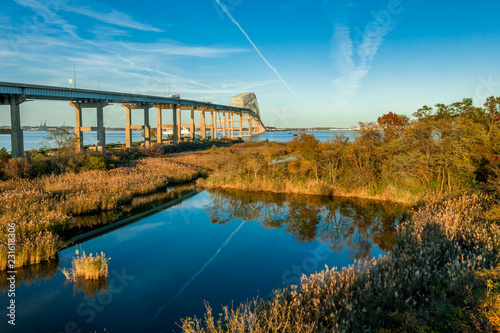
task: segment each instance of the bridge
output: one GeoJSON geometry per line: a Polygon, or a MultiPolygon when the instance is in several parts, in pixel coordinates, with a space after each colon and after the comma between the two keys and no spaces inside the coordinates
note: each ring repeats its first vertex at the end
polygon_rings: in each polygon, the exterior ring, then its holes
{"type": "Polygon", "coordinates": [[[181,126],[190,127],[190,139],[195,139],[195,132],[199,131],[201,139],[206,139],[208,131],[212,139],[217,139],[219,131],[222,138],[228,138],[243,137],[243,123],[248,123],[247,137],[267,131],[261,120],[256,96],[252,93],[244,93],[231,98],[229,106],[178,98],[91,90],[4,82],[0,82],[0,105],[10,105],[12,156],[16,158],[24,156],[23,132],[20,117],[22,103],[37,100],[68,101],[70,106],[75,109],[75,122],[74,133],[76,140],[76,151],[83,151],[83,132],[90,131],[97,131],[97,150],[102,151],[106,150],[106,142],[104,122],[104,108],[110,104],[119,103],[126,111],[126,147],[130,148],[132,144],[132,130],[142,130],[144,134],[144,143],[146,147],[152,145],[151,138],[151,128],[149,122],[149,112],[150,108],[156,108],[158,120],[156,140],[156,144],[163,144],[162,131],[169,128],[172,132],[172,144],[178,144],[181,138],[181,126]],[[92,108],[97,110],[97,127],[82,126],[82,110],[86,108],[92,108]],[[144,111],[143,124],[139,125],[132,125],[132,110],[140,110],[144,111]],[[172,110],[172,125],[163,124],[163,110],[172,110]],[[182,124],[182,111],[190,111],[190,123],[182,124]],[[200,112],[200,124],[195,124],[195,112],[200,112]],[[207,124],[207,112],[209,112],[209,123],[207,124]],[[234,135],[236,129],[239,135],[234,135]]]}

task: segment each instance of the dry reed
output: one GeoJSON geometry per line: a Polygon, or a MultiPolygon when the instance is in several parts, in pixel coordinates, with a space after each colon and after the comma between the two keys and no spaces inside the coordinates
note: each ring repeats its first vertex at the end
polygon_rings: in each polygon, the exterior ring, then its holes
{"type": "Polygon", "coordinates": [[[94,258],[91,253],[88,257],[84,251],[81,257],[75,257],[72,261],[72,266],[69,270],[67,269],[62,269],[63,274],[65,275],[68,280],[76,281],[77,279],[92,280],[106,279],[108,275],[108,266],[110,258],[106,258],[104,253],[96,254],[94,258]]]}

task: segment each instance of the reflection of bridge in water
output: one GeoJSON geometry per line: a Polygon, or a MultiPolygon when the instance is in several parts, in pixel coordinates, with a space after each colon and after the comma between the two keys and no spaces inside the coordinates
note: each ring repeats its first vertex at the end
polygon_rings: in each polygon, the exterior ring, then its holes
{"type": "Polygon", "coordinates": [[[106,144],[104,121],[104,108],[113,103],[119,103],[126,111],[126,147],[132,147],[132,130],[142,130],[145,138],[144,142],[145,146],[151,146],[151,128],[149,122],[149,110],[153,107],[157,109],[158,121],[156,143],[163,144],[162,131],[172,130],[172,144],[177,144],[181,136],[181,127],[188,127],[190,139],[195,139],[195,133],[199,132],[201,139],[206,139],[208,131],[211,138],[224,138],[243,137],[245,128],[249,136],[264,132],[265,128],[260,118],[260,113],[255,93],[244,93],[231,98],[230,106],[170,97],[163,97],[122,93],[24,84],[0,82],[0,105],[10,105],[11,119],[11,133],[12,153],[13,157],[20,157],[24,156],[23,132],[21,128],[20,111],[20,105],[28,100],[38,100],[69,101],[71,106],[75,109],[75,125],[74,129],[77,151],[83,151],[83,132],[92,131],[97,131],[97,149],[101,151],[105,150],[106,144]],[[86,108],[93,108],[97,110],[97,127],[85,127],[82,123],[82,110],[86,108]],[[132,125],[132,112],[136,109],[142,110],[144,114],[144,123],[140,125],[132,125]],[[172,124],[168,125],[163,123],[163,110],[172,110],[172,124]],[[190,123],[182,124],[181,111],[190,111],[190,123]],[[195,123],[195,111],[200,113],[200,123],[195,123]],[[209,120],[207,125],[207,111],[209,120]],[[243,127],[244,122],[249,125],[243,127]],[[234,135],[237,130],[239,135],[234,135]]]}

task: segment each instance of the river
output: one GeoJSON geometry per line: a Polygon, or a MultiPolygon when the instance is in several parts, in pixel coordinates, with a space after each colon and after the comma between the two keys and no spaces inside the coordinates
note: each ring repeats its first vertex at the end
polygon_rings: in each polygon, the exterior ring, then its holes
{"type": "MultiPolygon", "coordinates": [[[[209,302],[217,315],[221,310],[221,304],[234,305],[257,296],[267,296],[275,289],[298,283],[300,276],[322,270],[325,266],[341,268],[353,263],[355,259],[379,256],[391,248],[395,241],[394,233],[397,225],[407,219],[406,208],[396,204],[365,200],[263,193],[193,190],[183,199],[167,204],[159,202],[155,210],[115,229],[88,237],[60,252],[58,261],[18,270],[18,284],[16,292],[16,330],[4,319],[0,321],[0,332],[80,332],[139,332],[179,332],[180,318],[204,315],[204,301],[209,302]],[[88,254],[104,252],[110,259],[108,281],[100,284],[67,282],[60,269],[70,267],[72,259],[84,251],[88,254]]],[[[0,304],[6,306],[8,298],[3,284],[0,304]]],[[[2,283],[6,282],[5,272],[0,275],[2,283]]]]}
{"type": "MultiPolygon", "coordinates": [[[[47,135],[47,131],[39,130],[34,131],[24,131],[24,146],[25,150],[38,149],[46,145],[51,146],[43,139],[47,135]]],[[[281,131],[277,132],[267,132],[251,137],[244,137],[245,141],[261,141],[265,140],[281,142],[286,142],[293,138],[298,132],[294,131],[281,131]]],[[[351,139],[355,135],[355,131],[308,131],[307,134],[314,134],[316,138],[322,141],[325,141],[337,134],[343,134],[351,139]]],[[[125,130],[106,130],[106,142],[109,143],[125,142],[125,130]]],[[[97,141],[97,136],[96,132],[84,132],[83,135],[85,145],[95,145],[97,141]]],[[[11,138],[10,134],[0,134],[0,148],[4,147],[9,151],[11,151],[11,138]]],[[[140,131],[132,131],[133,141],[139,141],[143,140],[140,131]]],[[[239,132],[235,130],[235,135],[239,135],[239,132]]]]}

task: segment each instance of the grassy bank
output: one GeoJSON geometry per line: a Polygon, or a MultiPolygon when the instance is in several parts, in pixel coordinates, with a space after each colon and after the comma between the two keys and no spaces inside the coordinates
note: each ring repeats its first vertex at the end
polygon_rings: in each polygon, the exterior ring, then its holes
{"type": "Polygon", "coordinates": [[[131,166],[117,168],[107,171],[94,170],[81,172],[77,174],[68,173],[38,177],[34,179],[16,179],[0,182],[0,218],[2,226],[0,246],[0,267],[4,270],[7,266],[7,232],[10,225],[14,226],[16,238],[16,267],[37,263],[54,258],[58,249],[62,246],[61,241],[57,233],[73,227],[72,218],[75,216],[115,209],[131,201],[134,196],[155,192],[169,184],[181,183],[195,180],[200,175],[200,171],[192,167],[172,161],[165,157],[137,159],[131,166]]]}
{"type": "Polygon", "coordinates": [[[496,268],[500,261],[500,225],[485,217],[484,200],[476,196],[466,196],[455,199],[427,205],[418,210],[411,221],[403,224],[398,228],[396,245],[386,256],[371,260],[361,260],[357,264],[339,271],[328,268],[320,273],[302,277],[300,285],[277,291],[267,299],[260,298],[233,308],[224,307],[220,316],[214,315],[209,305],[204,319],[183,319],[183,331],[188,332],[360,332],[368,331],[387,332],[463,332],[476,331],[493,332],[499,330],[500,300],[500,267],[496,268]]]}

